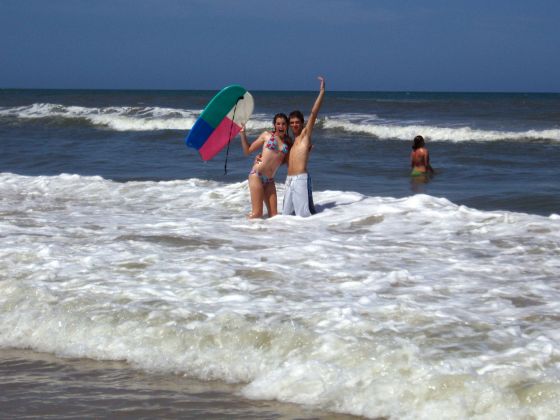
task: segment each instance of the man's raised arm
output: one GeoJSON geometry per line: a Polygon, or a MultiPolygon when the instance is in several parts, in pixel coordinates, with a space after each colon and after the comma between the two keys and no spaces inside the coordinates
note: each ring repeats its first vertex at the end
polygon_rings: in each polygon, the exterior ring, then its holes
{"type": "Polygon", "coordinates": [[[319,76],[318,78],[320,81],[320,91],[318,96],[313,106],[307,123],[305,129],[307,131],[307,135],[310,136],[317,118],[320,108],[322,104],[325,93],[325,81],[323,77],[319,76]]]}

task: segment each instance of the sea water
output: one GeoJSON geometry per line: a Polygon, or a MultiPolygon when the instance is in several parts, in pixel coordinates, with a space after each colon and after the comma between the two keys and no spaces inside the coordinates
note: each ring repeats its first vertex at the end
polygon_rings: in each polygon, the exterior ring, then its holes
{"type": "MultiPolygon", "coordinates": [[[[305,417],[329,412],[377,418],[555,418],[560,409],[560,232],[559,199],[560,95],[512,94],[328,93],[315,131],[310,165],[318,214],[308,218],[282,216],[255,221],[244,218],[250,208],[246,177],[252,158],[243,158],[237,138],[231,143],[225,175],[225,151],[207,164],[183,144],[185,136],[213,92],[1,91],[0,100],[0,345],[5,355],[2,370],[54,383],[60,374],[45,373],[44,365],[72,368],[76,360],[90,361],[123,374],[107,380],[112,389],[129,389],[119,404],[138,405],[138,393],[127,388],[133,377],[152,382],[150,393],[161,396],[173,381],[175,396],[204,384],[216,384],[221,395],[230,395],[220,416],[305,417]],[[436,175],[426,183],[413,182],[408,175],[411,140],[417,134],[425,135],[436,175]],[[239,401],[278,401],[301,407],[296,415],[276,406],[239,406],[239,401]],[[14,351],[27,350],[15,364],[14,351]]],[[[254,92],[256,113],[247,126],[251,139],[270,126],[273,114],[300,108],[307,114],[316,95],[312,92],[254,92]]],[[[212,415],[215,398],[203,407],[169,398],[152,415],[212,415]]],[[[94,416],[106,413],[76,393],[65,401],[79,400],[84,412],[94,416]]],[[[49,397],[23,390],[31,407],[41,406],[49,397]]],[[[280,204],[284,193],[284,167],[276,177],[280,204]]],[[[9,396],[16,380],[1,385],[9,396]]]]}

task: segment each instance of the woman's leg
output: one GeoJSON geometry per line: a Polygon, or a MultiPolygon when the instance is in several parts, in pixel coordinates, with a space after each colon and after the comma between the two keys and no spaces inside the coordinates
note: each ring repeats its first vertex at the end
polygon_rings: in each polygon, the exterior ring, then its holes
{"type": "Polygon", "coordinates": [[[261,218],[263,215],[263,206],[264,190],[263,185],[261,180],[257,174],[249,174],[248,181],[251,199],[252,210],[248,217],[251,218],[261,218]]]}
{"type": "Polygon", "coordinates": [[[277,216],[277,193],[276,189],[275,182],[269,182],[264,188],[264,201],[266,205],[269,217],[277,216]]]}

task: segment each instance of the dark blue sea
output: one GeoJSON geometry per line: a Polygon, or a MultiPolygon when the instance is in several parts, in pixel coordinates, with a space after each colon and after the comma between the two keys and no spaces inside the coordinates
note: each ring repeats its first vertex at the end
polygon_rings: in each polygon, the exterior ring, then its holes
{"type": "MultiPolygon", "coordinates": [[[[183,141],[214,91],[0,90],[0,400],[5,417],[24,417],[258,418],[433,418],[445,414],[450,418],[555,418],[560,410],[560,334],[558,328],[560,297],[560,94],[498,93],[327,92],[315,129],[309,166],[318,214],[308,218],[282,216],[255,221],[246,220],[250,205],[246,179],[254,157],[244,157],[237,137],[231,142],[226,162],[226,150],[207,163],[183,141]],[[412,138],[423,134],[436,175],[422,182],[409,176],[412,138]]],[[[272,127],[273,114],[300,109],[307,117],[318,92],[252,91],[256,110],[247,125],[250,139],[272,127]]],[[[280,204],[284,194],[285,166],[276,175],[280,204]]]]}

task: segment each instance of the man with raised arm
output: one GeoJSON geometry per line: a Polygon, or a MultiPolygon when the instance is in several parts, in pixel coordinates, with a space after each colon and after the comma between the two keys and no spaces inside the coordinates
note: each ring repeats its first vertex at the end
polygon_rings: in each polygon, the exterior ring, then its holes
{"type": "Polygon", "coordinates": [[[288,161],[288,175],[286,179],[282,214],[287,215],[295,215],[304,217],[308,217],[316,212],[313,204],[311,179],[307,171],[307,165],[312,145],[312,133],[325,93],[325,82],[323,77],[317,77],[320,81],[320,92],[313,106],[307,123],[304,128],[304,118],[302,113],[298,110],[291,112],[289,116],[289,123],[294,135],[294,142],[289,152],[288,161]]]}

